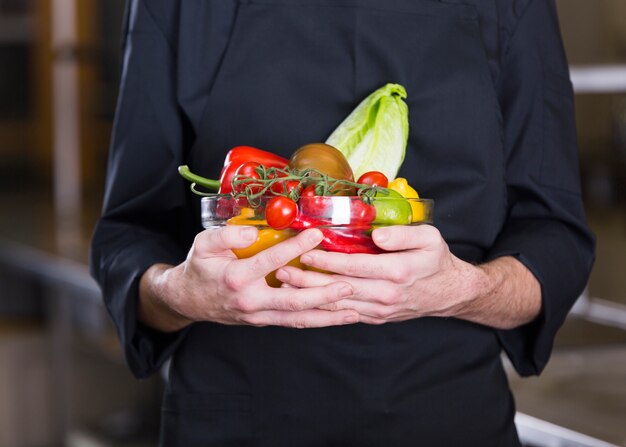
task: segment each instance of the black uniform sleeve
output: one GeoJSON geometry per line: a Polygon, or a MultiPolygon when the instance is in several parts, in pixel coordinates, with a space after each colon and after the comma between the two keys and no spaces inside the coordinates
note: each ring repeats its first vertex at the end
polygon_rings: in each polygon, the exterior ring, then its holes
{"type": "Polygon", "coordinates": [[[128,2],[127,29],[124,42],[122,79],[109,158],[106,189],[102,216],[97,225],[92,242],[90,263],[92,273],[101,286],[105,303],[115,325],[130,368],[137,377],[145,377],[156,371],[171,354],[184,336],[185,331],[174,334],[163,334],[137,323],[136,311],[139,279],[148,267],[156,263],[178,264],[185,258],[185,251],[179,237],[184,204],[185,186],[175,171],[183,156],[183,124],[176,101],[175,76],[175,51],[166,33],[146,1],[132,0],[128,2]]]}
{"type": "Polygon", "coordinates": [[[562,45],[554,0],[514,1],[515,7],[508,18],[507,40],[503,48],[502,65],[498,86],[505,128],[504,133],[508,198],[508,219],[489,255],[490,259],[506,255],[515,256],[531,270],[542,286],[542,314],[534,321],[517,329],[498,332],[501,343],[519,374],[524,375],[539,374],[549,359],[555,335],[573,304],[586,285],[594,257],[595,240],[586,224],[580,191],[572,85],[569,80],[568,66],[562,45]]]}

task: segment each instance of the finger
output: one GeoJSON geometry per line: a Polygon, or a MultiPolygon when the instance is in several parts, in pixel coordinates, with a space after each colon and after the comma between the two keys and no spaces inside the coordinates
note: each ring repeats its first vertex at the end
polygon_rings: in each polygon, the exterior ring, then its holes
{"type": "Polygon", "coordinates": [[[314,250],[301,256],[300,260],[303,264],[342,275],[353,277],[373,279],[381,279],[396,282],[402,282],[412,273],[411,270],[414,266],[415,259],[410,258],[415,252],[399,252],[371,255],[373,254],[349,254],[314,250]]]}
{"type": "Polygon", "coordinates": [[[372,325],[380,325],[391,322],[385,319],[368,317],[366,316],[360,315],[359,318],[359,322],[362,323],[372,325]]]}
{"type": "Polygon", "coordinates": [[[352,296],[353,292],[352,286],[345,282],[336,282],[319,287],[313,287],[301,289],[293,287],[289,288],[273,288],[267,287],[268,292],[255,294],[238,300],[233,304],[234,309],[247,314],[264,311],[273,310],[297,312],[312,309],[344,299],[352,296]]]}
{"type": "Polygon", "coordinates": [[[414,249],[428,249],[436,247],[443,242],[440,232],[433,226],[424,224],[424,225],[409,226],[403,225],[396,225],[385,227],[375,229],[372,233],[372,240],[381,248],[388,251],[396,251],[414,249]]]}
{"type": "Polygon", "coordinates": [[[381,306],[386,307],[388,313],[390,308],[396,306],[399,302],[399,294],[392,283],[382,280],[377,280],[345,277],[337,275],[331,275],[310,271],[305,271],[291,266],[287,266],[277,271],[277,278],[292,287],[301,288],[319,287],[339,281],[350,283],[354,293],[350,297],[321,306],[319,307],[326,310],[352,309],[359,312],[364,311],[369,315],[373,312],[380,316],[384,313],[381,306]],[[373,309],[370,314],[369,309],[373,309]],[[356,303],[360,303],[357,307],[356,303]]]}
{"type": "Polygon", "coordinates": [[[335,312],[315,309],[296,312],[272,311],[265,311],[256,313],[248,317],[245,321],[250,324],[257,326],[280,326],[294,328],[314,328],[352,324],[359,322],[359,314],[353,311],[339,311],[335,312]]]}
{"type": "Polygon", "coordinates": [[[238,268],[242,269],[241,274],[251,277],[252,279],[264,277],[270,273],[285,265],[292,260],[313,249],[322,241],[323,237],[322,233],[316,229],[311,229],[303,232],[272,247],[266,249],[249,258],[242,260],[238,263],[238,268]]]}
{"type": "Polygon", "coordinates": [[[221,253],[233,249],[250,247],[256,240],[258,235],[258,230],[253,226],[230,225],[215,229],[208,229],[203,231],[196,236],[194,243],[194,251],[201,257],[207,257],[216,253],[221,253]]]}
{"type": "Polygon", "coordinates": [[[322,306],[319,309],[334,311],[343,311],[350,310],[356,312],[363,317],[381,319],[388,319],[396,312],[395,308],[376,303],[348,299],[322,306]]]}
{"type": "Polygon", "coordinates": [[[299,288],[308,287],[319,287],[336,282],[338,280],[337,276],[327,274],[315,271],[303,270],[299,268],[287,265],[276,271],[276,278],[283,283],[284,286],[299,288]]]}

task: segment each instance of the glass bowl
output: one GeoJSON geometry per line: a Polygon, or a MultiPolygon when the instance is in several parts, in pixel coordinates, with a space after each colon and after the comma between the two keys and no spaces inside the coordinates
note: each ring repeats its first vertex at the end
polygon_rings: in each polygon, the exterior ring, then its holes
{"type": "Polygon", "coordinates": [[[366,198],[351,196],[328,196],[300,197],[297,203],[298,211],[295,221],[286,230],[275,230],[269,226],[265,217],[265,206],[268,199],[262,198],[257,206],[253,208],[243,199],[236,200],[230,195],[216,194],[201,198],[201,214],[202,224],[205,229],[217,228],[227,225],[249,225],[257,227],[261,231],[271,232],[277,243],[307,228],[319,228],[325,237],[319,248],[329,251],[349,253],[379,253],[383,252],[371,239],[372,230],[379,227],[402,224],[407,225],[416,225],[433,222],[434,201],[430,199],[412,199],[389,197],[366,198]]]}

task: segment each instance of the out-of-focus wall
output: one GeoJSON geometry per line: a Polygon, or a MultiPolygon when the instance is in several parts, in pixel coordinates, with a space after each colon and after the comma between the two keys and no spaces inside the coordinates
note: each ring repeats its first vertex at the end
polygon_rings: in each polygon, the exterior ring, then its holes
{"type": "Polygon", "coordinates": [[[557,0],[562,31],[570,63],[575,64],[595,64],[624,62],[626,55],[626,27],[623,23],[626,19],[626,2],[622,0],[557,0]]]}
{"type": "MultiPolygon", "coordinates": [[[[626,0],[557,0],[564,42],[570,65],[622,64],[626,63],[626,0]]],[[[613,95],[591,95],[577,97],[577,119],[581,151],[585,153],[601,153],[606,155],[609,150],[609,140],[611,139],[614,108],[618,99],[613,95]]]]}
{"type": "MultiPolygon", "coordinates": [[[[622,191],[626,180],[626,147],[626,137],[620,135],[626,133],[626,93],[600,93],[576,95],[576,106],[579,148],[584,187],[588,208],[610,208],[626,202],[626,192],[622,191]]],[[[570,64],[574,66],[582,66],[616,64],[626,65],[626,0],[557,0],[564,43],[570,64]]]]}

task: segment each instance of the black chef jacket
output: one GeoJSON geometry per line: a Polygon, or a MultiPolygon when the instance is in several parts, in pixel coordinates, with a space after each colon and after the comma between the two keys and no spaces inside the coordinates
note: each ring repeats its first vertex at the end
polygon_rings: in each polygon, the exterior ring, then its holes
{"type": "Polygon", "coordinates": [[[504,349],[521,375],[538,374],[547,363],[555,333],[586,282],[593,258],[594,240],[585,223],[579,188],[572,93],[553,0],[135,0],[129,2],[121,89],[110,156],[103,214],[93,237],[92,268],[120,337],[130,368],[139,378],[152,374],[171,356],[170,376],[162,408],[162,445],[183,446],[506,446],[519,445],[513,424],[514,406],[499,358],[504,349]],[[539,319],[516,329],[503,331],[452,318],[423,318],[381,326],[355,325],[317,329],[262,328],[198,323],[176,334],[162,334],[138,324],[136,317],[138,279],[151,264],[183,262],[195,234],[200,231],[199,200],[177,174],[176,166],[187,163],[196,172],[216,179],[227,151],[235,145],[253,145],[288,157],[299,145],[323,140],[366,95],[389,81],[404,85],[408,93],[410,132],[406,158],[400,172],[423,196],[436,201],[435,222],[455,255],[474,264],[509,254],[524,263],[541,282],[543,306],[539,319]]]}

